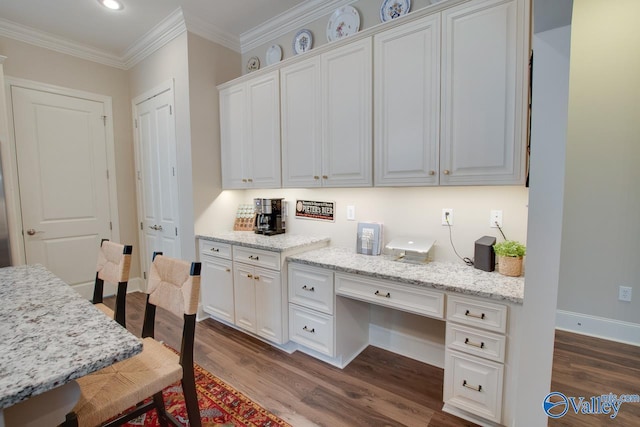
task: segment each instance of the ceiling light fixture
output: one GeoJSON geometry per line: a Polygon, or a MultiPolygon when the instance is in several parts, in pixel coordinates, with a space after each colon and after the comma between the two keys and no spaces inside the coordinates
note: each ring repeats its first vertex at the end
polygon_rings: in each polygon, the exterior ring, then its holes
{"type": "Polygon", "coordinates": [[[120,1],[116,0],[98,0],[99,3],[105,7],[110,9],[113,10],[122,10],[124,7],[122,3],[120,1]]]}

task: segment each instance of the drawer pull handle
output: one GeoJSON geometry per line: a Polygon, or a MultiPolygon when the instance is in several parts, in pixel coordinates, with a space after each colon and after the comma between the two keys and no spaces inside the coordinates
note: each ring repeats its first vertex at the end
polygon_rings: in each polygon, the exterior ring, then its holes
{"type": "Polygon", "coordinates": [[[303,290],[311,292],[315,292],[315,288],[313,287],[310,288],[305,285],[302,288],[303,290]]]}
{"type": "Polygon", "coordinates": [[[303,330],[309,333],[315,333],[315,328],[310,329],[305,325],[303,328],[303,330]]]}
{"type": "Polygon", "coordinates": [[[481,313],[480,315],[472,313],[468,310],[466,310],[465,315],[465,316],[472,317],[484,320],[485,318],[485,313],[481,313]]]}
{"type": "Polygon", "coordinates": [[[252,260],[256,260],[257,261],[259,260],[259,256],[256,256],[250,255],[248,258],[252,260]]]}
{"type": "Polygon", "coordinates": [[[211,248],[210,251],[213,252],[219,252],[221,251],[217,248],[211,248]]]}
{"type": "Polygon", "coordinates": [[[469,385],[468,385],[466,380],[463,380],[463,384],[462,385],[467,388],[480,392],[482,391],[482,387],[483,386],[479,385],[477,387],[469,385]]]}
{"type": "Polygon", "coordinates": [[[378,296],[387,298],[391,298],[391,296],[389,292],[388,292],[385,294],[379,292],[381,291],[377,290],[376,289],[375,295],[378,296]]]}
{"type": "Polygon", "coordinates": [[[480,349],[484,349],[485,344],[483,343],[485,342],[480,342],[480,344],[470,341],[469,338],[465,338],[464,344],[480,348],[480,349]]]}
{"type": "Polygon", "coordinates": [[[253,278],[253,275],[252,274],[247,274],[247,278],[251,278],[249,279],[253,278]]]}

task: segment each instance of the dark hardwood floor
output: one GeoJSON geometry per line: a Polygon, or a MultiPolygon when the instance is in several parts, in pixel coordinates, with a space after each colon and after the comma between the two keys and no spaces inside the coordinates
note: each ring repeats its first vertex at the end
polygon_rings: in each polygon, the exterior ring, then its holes
{"type": "MultiPolygon", "coordinates": [[[[409,426],[454,427],[475,425],[442,412],[443,370],[370,346],[342,371],[299,352],[290,355],[234,329],[208,318],[197,324],[195,358],[197,363],[258,403],[296,427],[319,426],[335,427],[374,426],[409,426]]],[[[629,346],[558,331],[556,335],[552,390],[562,392],[569,396],[590,396],[608,393],[625,394],[640,394],[640,347],[629,346]]],[[[604,416],[568,415],[558,420],[551,420],[550,426],[640,425],[640,403],[627,403],[622,405],[618,418],[610,420],[604,416]]],[[[160,310],[155,337],[178,349],[181,323],[160,310]]],[[[127,327],[138,336],[142,323],[145,295],[140,293],[131,293],[127,300],[127,327]]],[[[112,306],[115,299],[109,298],[106,303],[112,306]]]]}

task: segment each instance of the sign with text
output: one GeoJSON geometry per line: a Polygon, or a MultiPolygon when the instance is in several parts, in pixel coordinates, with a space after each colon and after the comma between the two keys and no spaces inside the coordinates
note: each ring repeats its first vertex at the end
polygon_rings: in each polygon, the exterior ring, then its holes
{"type": "Polygon", "coordinates": [[[296,218],[311,219],[327,221],[335,221],[334,213],[335,211],[335,202],[317,201],[297,200],[296,205],[296,210],[295,214],[296,218]]]}

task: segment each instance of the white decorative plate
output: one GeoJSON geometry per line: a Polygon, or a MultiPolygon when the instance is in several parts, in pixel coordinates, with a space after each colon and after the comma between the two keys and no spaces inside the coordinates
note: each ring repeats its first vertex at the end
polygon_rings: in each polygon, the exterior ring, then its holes
{"type": "Polygon", "coordinates": [[[395,18],[399,17],[408,13],[410,9],[410,0],[384,0],[381,6],[380,12],[380,16],[381,22],[385,22],[395,18]]]}
{"type": "Polygon", "coordinates": [[[356,33],[359,31],[360,21],[360,16],[356,9],[351,6],[343,6],[334,11],[329,20],[327,27],[327,40],[330,42],[335,41],[356,33]]]}
{"type": "Polygon", "coordinates": [[[254,56],[254,57],[249,58],[247,62],[247,71],[250,72],[257,70],[260,68],[260,63],[259,58],[254,56]]]}
{"type": "Polygon", "coordinates": [[[295,36],[293,40],[293,50],[294,54],[298,54],[306,52],[310,50],[312,46],[313,41],[313,37],[311,32],[306,29],[301,29],[295,36]]]}
{"type": "Polygon", "coordinates": [[[282,58],[282,51],[280,46],[278,45],[273,45],[267,50],[266,57],[266,61],[267,65],[271,65],[280,62],[282,58]]]}

